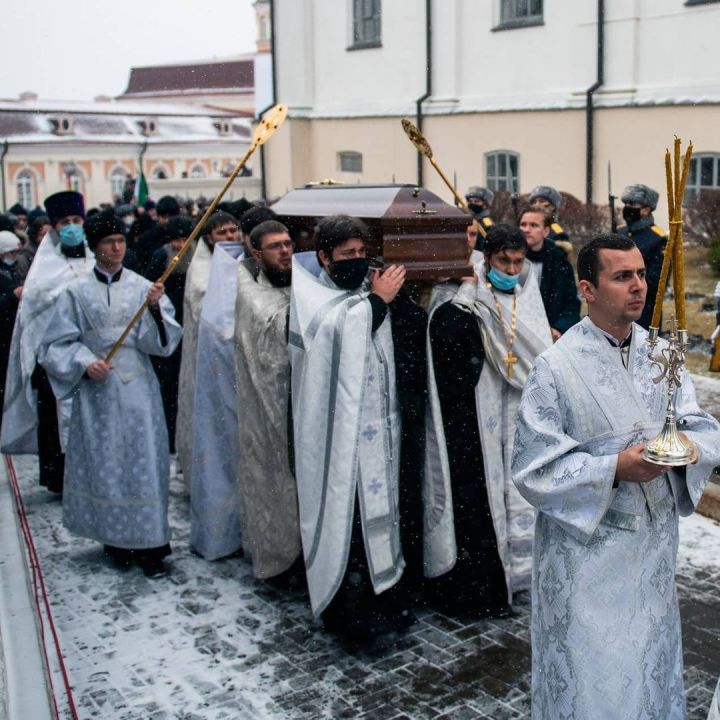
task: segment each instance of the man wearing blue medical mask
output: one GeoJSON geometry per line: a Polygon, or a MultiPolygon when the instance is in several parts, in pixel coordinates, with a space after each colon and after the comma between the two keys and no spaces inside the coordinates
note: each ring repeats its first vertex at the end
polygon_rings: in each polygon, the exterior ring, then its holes
{"type": "Polygon", "coordinates": [[[63,488],[64,460],[63,444],[69,428],[69,401],[62,401],[58,407],[44,369],[37,362],[37,354],[58,298],[68,284],[92,270],[95,257],[86,244],[83,226],[85,215],[83,196],[75,191],[62,191],[47,197],[44,202],[51,228],[40,243],[24,285],[10,351],[0,445],[3,452],[19,454],[39,454],[39,483],[55,493],[61,493],[63,488]]]}
{"type": "MultiPolygon", "coordinates": [[[[515,415],[527,374],[536,356],[553,343],[536,276],[527,258],[528,244],[522,230],[503,223],[490,226],[483,250],[483,259],[460,284],[436,289],[437,306],[432,314],[429,327],[431,355],[428,362],[430,418],[433,427],[427,432],[426,498],[453,498],[441,510],[434,531],[426,537],[427,572],[435,581],[434,601],[446,612],[477,617],[507,615],[515,592],[529,587],[534,516],[533,508],[519,495],[512,482],[510,472],[515,415]],[[441,304],[440,295],[451,298],[441,304]]],[[[425,515],[432,515],[433,508],[427,507],[425,515]]]]}

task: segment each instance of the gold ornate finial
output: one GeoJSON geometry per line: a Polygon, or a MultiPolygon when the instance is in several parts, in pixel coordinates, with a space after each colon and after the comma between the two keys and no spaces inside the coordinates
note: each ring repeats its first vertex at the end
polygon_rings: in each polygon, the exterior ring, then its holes
{"type": "Polygon", "coordinates": [[[432,159],[433,153],[431,147],[422,133],[410,120],[403,118],[401,122],[404,131],[417,150],[427,157],[432,159]]]}

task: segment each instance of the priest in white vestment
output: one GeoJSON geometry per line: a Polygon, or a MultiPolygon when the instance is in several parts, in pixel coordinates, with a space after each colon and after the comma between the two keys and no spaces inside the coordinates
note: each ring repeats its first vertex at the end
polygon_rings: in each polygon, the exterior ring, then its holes
{"type": "Polygon", "coordinates": [[[186,488],[191,489],[193,427],[198,336],[200,316],[204,297],[207,290],[214,243],[219,242],[238,242],[240,234],[238,222],[230,213],[219,211],[214,213],[205,224],[202,237],[196,248],[186,276],[183,317],[183,342],[181,352],[175,444],[179,464],[186,488]]]}
{"type": "Polygon", "coordinates": [[[7,375],[0,446],[3,452],[11,454],[39,454],[40,484],[59,494],[63,488],[64,442],[67,436],[70,413],[70,402],[56,402],[44,370],[36,361],[40,344],[54,311],[58,298],[70,282],[90,272],[95,264],[94,255],[85,242],[83,227],[85,212],[82,194],[72,191],[62,191],[46,198],[45,203],[52,227],[41,241],[25,282],[13,333],[7,375]]]}
{"type": "Polygon", "coordinates": [[[248,237],[254,264],[242,263],[237,272],[237,295],[235,313],[235,347],[239,452],[235,459],[242,517],[243,548],[252,565],[254,576],[259,579],[275,578],[275,582],[289,586],[302,584],[303,578],[296,481],[292,469],[289,408],[290,388],[290,364],[287,341],[293,246],[286,227],[275,220],[267,220],[253,228],[248,237]]]}
{"type": "Polygon", "coordinates": [[[148,355],[170,355],[181,338],[181,329],[174,320],[172,303],[163,296],[163,285],[152,283],[122,266],[126,247],[122,224],[112,211],[92,216],[86,224],[87,239],[95,250],[97,261],[94,271],[70,284],[58,299],[40,349],[39,360],[46,369],[57,398],[71,401],[70,429],[66,455],[63,522],[71,532],[103,543],[106,552],[123,568],[135,559],[148,577],[158,577],[165,572],[162,558],[170,552],[168,514],[169,457],[167,433],[159,386],[148,355]],[[146,297],[150,304],[109,365],[104,359],[146,297]]]}
{"type": "Polygon", "coordinates": [[[384,632],[409,626],[414,619],[396,586],[405,566],[400,543],[399,491],[400,411],[396,388],[396,372],[388,304],[395,298],[404,281],[404,267],[393,266],[367,280],[369,265],[366,252],[367,229],[361,222],[343,215],[322,218],[315,233],[315,248],[322,268],[315,274],[295,262],[293,266],[289,337],[296,474],[300,514],[300,526],[312,612],[323,619],[326,629],[360,641],[384,632]]]}
{"type": "MultiPolygon", "coordinates": [[[[631,239],[606,234],[590,242],[578,253],[579,284],[590,314],[537,359],[526,384],[519,409],[512,476],[520,492],[537,509],[532,592],[532,704],[534,720],[586,719],[591,720],[680,720],[685,717],[681,628],[675,581],[679,515],[691,515],[713,469],[720,461],[720,423],[698,407],[691,379],[684,371],[676,400],[678,427],[694,445],[697,457],[688,466],[669,468],[644,461],[642,445],[662,428],[668,401],[666,380],[655,382],[661,370],[648,359],[647,332],[635,322],[642,316],[647,290],[643,257],[631,239]]],[[[667,345],[662,339],[656,352],[667,345]]]]}
{"type": "Polygon", "coordinates": [[[429,584],[437,602],[448,612],[478,616],[507,614],[514,592],[530,587],[534,512],[512,483],[510,467],[516,410],[527,375],[535,358],[553,342],[534,272],[526,259],[527,243],[519,229],[498,223],[487,230],[482,263],[475,264],[473,275],[460,284],[441,286],[434,291],[428,338],[428,373],[429,403],[427,417],[425,494],[425,563],[427,576],[438,580],[429,584]]]}
{"type": "Polygon", "coordinates": [[[216,560],[236,553],[242,546],[237,478],[238,451],[239,447],[234,348],[235,308],[238,269],[243,257],[243,243],[222,241],[214,244],[207,289],[200,314],[197,343],[194,406],[190,503],[191,547],[206,560],[216,560]]]}

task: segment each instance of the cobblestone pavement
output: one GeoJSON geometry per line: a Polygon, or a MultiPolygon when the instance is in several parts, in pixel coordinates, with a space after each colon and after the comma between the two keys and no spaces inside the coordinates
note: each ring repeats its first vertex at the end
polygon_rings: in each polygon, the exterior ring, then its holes
{"type": "MultiPolygon", "coordinates": [[[[174,533],[171,575],[164,579],[148,581],[136,568],[123,573],[108,566],[97,543],[70,536],[61,525],[61,503],[37,485],[34,459],[14,459],[47,582],[80,717],[120,720],[283,718],[463,719],[476,718],[508,719],[529,717],[529,597],[521,595],[512,619],[463,622],[426,609],[418,612],[419,622],[409,632],[362,650],[346,648],[314,624],[304,596],[281,591],[252,579],[247,562],[236,558],[209,564],[189,552],[188,500],[177,477],[172,481],[171,518],[174,533]]],[[[678,581],[683,615],[689,719],[704,720],[720,667],[720,562],[716,548],[720,546],[720,526],[697,516],[683,522],[678,581]]]]}

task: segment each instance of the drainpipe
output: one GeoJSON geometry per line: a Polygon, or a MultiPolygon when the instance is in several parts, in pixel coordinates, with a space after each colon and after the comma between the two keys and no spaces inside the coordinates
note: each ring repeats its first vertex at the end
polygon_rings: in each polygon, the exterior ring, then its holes
{"type": "Polygon", "coordinates": [[[3,144],[2,151],[0,155],[0,178],[2,181],[2,204],[3,212],[5,212],[7,208],[6,201],[6,191],[5,170],[5,166],[4,161],[7,154],[9,150],[9,141],[5,140],[3,144]]]}
{"type": "MultiPolygon", "coordinates": [[[[425,18],[426,24],[426,84],[425,93],[416,100],[416,125],[421,132],[423,131],[423,111],[422,104],[432,95],[432,0],[426,0],[425,18]]],[[[417,153],[417,185],[422,188],[424,179],[424,156],[419,150],[417,153]]]]}
{"type": "Polygon", "coordinates": [[[147,150],[148,145],[148,141],[145,140],[142,146],[138,159],[140,174],[144,176],[144,171],[143,164],[144,156],[147,150]]]}
{"type": "Polygon", "coordinates": [[[598,14],[597,21],[597,79],[586,91],[586,204],[592,203],[593,195],[594,147],[594,107],[593,100],[594,94],[604,83],[604,37],[605,5],[604,0],[598,0],[597,10],[598,14]]]}
{"type": "MultiPolygon", "coordinates": [[[[271,104],[259,111],[256,118],[259,121],[266,112],[277,104],[276,59],[276,29],[274,0],[269,0],[270,10],[271,57],[272,100],[271,104]]],[[[266,167],[265,145],[263,143],[260,147],[261,198],[265,202],[267,198],[266,167]]]]}

